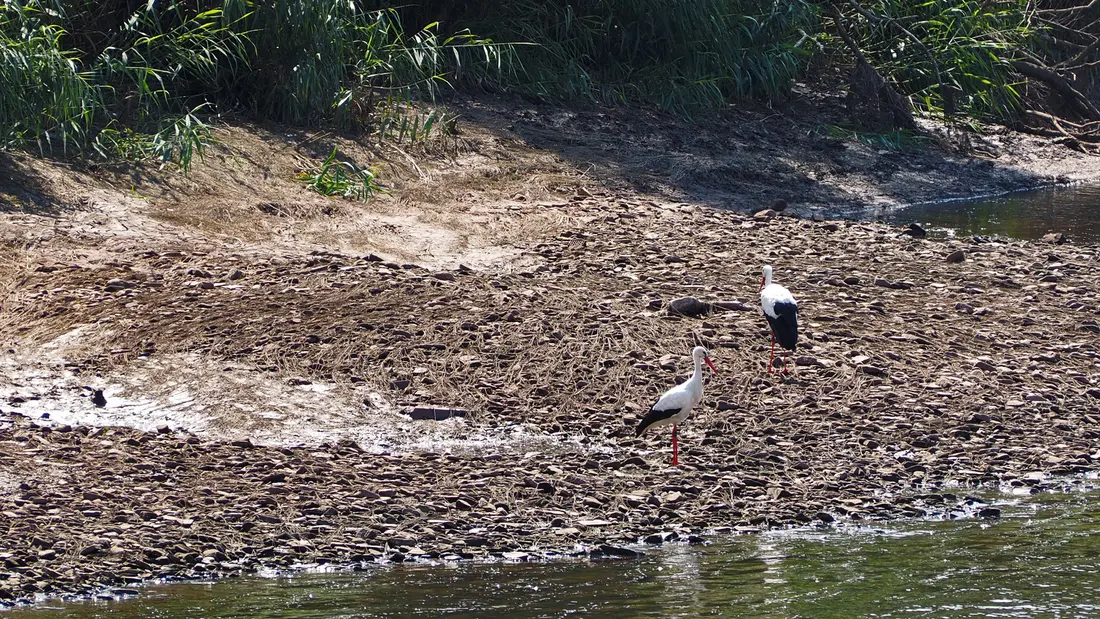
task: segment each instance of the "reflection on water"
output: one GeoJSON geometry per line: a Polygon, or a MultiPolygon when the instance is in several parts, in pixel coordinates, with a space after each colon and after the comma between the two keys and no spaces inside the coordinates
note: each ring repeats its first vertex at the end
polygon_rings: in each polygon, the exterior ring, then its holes
{"type": "Polygon", "coordinates": [[[883,218],[889,223],[905,225],[913,222],[928,225],[932,230],[949,231],[961,236],[976,235],[997,235],[1022,239],[1037,239],[1050,232],[1062,232],[1073,241],[1083,243],[1100,243],[1100,185],[1079,185],[1015,193],[1002,196],[977,200],[914,205],[887,212],[883,218]]]}
{"type": "Polygon", "coordinates": [[[28,617],[85,619],[102,617],[171,619],[197,617],[319,618],[478,617],[544,618],[603,617],[851,618],[856,617],[899,618],[1100,617],[1100,544],[1094,536],[1100,531],[1100,491],[1089,494],[1036,495],[1005,509],[1000,521],[949,521],[896,524],[882,529],[828,529],[776,532],[727,539],[706,547],[675,545],[653,550],[639,561],[599,563],[489,564],[379,568],[369,572],[226,580],[215,584],[184,584],[150,587],[140,597],[124,601],[85,603],[0,613],[18,619],[28,617]]]}

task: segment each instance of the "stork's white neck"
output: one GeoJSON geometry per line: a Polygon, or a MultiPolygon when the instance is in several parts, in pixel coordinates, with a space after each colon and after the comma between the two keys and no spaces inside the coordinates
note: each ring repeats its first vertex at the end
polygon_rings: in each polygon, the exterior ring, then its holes
{"type": "Polygon", "coordinates": [[[693,356],[694,364],[694,372],[691,378],[692,381],[699,382],[701,381],[702,373],[702,358],[697,356],[693,356]]]}
{"type": "Polygon", "coordinates": [[[771,267],[764,268],[764,285],[765,287],[772,284],[772,271],[771,267]]]}

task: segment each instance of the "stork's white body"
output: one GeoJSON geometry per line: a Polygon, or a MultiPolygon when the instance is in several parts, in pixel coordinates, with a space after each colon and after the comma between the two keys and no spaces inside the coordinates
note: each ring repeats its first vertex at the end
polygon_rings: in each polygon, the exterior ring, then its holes
{"type": "Polygon", "coordinates": [[[701,402],[703,392],[701,362],[696,362],[694,374],[686,381],[666,391],[652,407],[653,411],[678,411],[669,417],[655,420],[648,424],[645,429],[661,427],[668,425],[678,425],[684,421],[695,407],[701,402]]]}
{"type": "Polygon", "coordinates": [[[693,409],[700,403],[703,394],[702,375],[702,365],[705,361],[711,369],[715,369],[705,349],[700,346],[693,348],[694,372],[688,380],[670,389],[663,394],[639,423],[635,436],[640,436],[650,428],[672,425],[673,466],[678,464],[677,426],[684,421],[693,409]]]}
{"type": "Polygon", "coordinates": [[[776,305],[789,304],[797,307],[797,303],[793,296],[787,288],[781,285],[774,283],[770,283],[763,288],[760,293],[761,307],[765,315],[776,320],[779,316],[776,311],[776,305]]]}

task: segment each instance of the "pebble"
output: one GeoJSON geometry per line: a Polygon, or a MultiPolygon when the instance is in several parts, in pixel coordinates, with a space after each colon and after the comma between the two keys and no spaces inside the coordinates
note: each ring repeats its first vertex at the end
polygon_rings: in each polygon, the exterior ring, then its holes
{"type": "MultiPolygon", "coordinates": [[[[987,505],[960,505],[971,484],[1016,482],[1026,489],[1044,487],[1029,472],[1068,475],[1098,470],[1095,424],[1100,385],[1089,371],[1099,277],[1094,250],[1032,242],[915,241],[884,225],[771,218],[762,223],[742,214],[634,201],[624,207],[595,196],[569,207],[583,224],[566,225],[558,236],[518,247],[532,260],[523,273],[466,271],[457,289],[430,269],[405,267],[367,256],[308,255],[247,264],[249,283],[201,294],[181,264],[209,273],[231,273],[240,257],[111,254],[135,270],[60,269],[39,273],[7,303],[35,329],[40,314],[66,328],[81,324],[119,326],[110,347],[74,360],[73,372],[91,376],[148,350],[152,360],[166,349],[285,371],[286,389],[326,384],[381,393],[389,406],[370,409],[372,419],[415,409],[466,411],[459,435],[522,430],[523,440],[442,453],[344,440],[298,447],[186,434],[163,424],[154,431],[55,425],[17,415],[37,394],[27,391],[5,402],[0,422],[0,467],[17,481],[0,494],[0,564],[21,580],[0,580],[0,599],[107,590],[144,579],[236,574],[303,563],[354,565],[377,562],[476,559],[539,560],[552,553],[604,558],[636,543],[698,542],[697,532],[752,533],[774,527],[922,515],[976,518],[987,505]],[[668,431],[635,438],[632,427],[658,394],[687,376],[686,351],[697,342],[708,346],[721,373],[707,375],[702,409],[680,428],[681,467],[669,468],[668,431]],[[765,374],[770,338],[758,308],[759,266],[766,258],[800,300],[800,343],[790,377],[765,374]],[[104,295],[104,272],[135,280],[136,271],[163,274],[163,288],[135,286],[104,295]],[[665,312],[679,297],[726,310],[688,319],[665,312]],[[76,483],[55,484],[57,470],[79,472],[76,483]]],[[[412,423],[434,433],[451,424],[412,423]]]]}
{"type": "Polygon", "coordinates": [[[670,314],[680,315],[692,317],[698,317],[710,312],[710,305],[692,297],[685,297],[676,299],[669,303],[668,310],[670,314]]]}

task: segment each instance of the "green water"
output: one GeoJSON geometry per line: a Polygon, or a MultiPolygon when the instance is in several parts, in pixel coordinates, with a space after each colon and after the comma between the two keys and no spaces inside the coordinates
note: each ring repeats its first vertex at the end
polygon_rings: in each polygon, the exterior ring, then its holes
{"type": "Polygon", "coordinates": [[[974,200],[919,204],[889,211],[884,216],[885,222],[902,225],[920,223],[933,232],[960,236],[981,235],[992,235],[1023,239],[1037,239],[1050,232],[1061,232],[1077,243],[1100,243],[1100,185],[1075,185],[1067,187],[1057,187],[974,200]]]}
{"type": "Polygon", "coordinates": [[[212,584],[181,584],[147,587],[140,596],[122,601],[88,602],[0,613],[11,617],[72,618],[324,618],[469,617],[555,618],[576,617],[725,617],[779,618],[926,617],[945,618],[984,617],[1100,618],[1100,492],[1035,495],[1004,506],[1001,520],[956,520],[897,523],[880,528],[847,528],[776,532],[723,539],[709,546],[672,545],[650,551],[640,560],[602,563],[494,564],[383,567],[360,573],[306,574],[291,577],[232,579],[212,584]]]}

